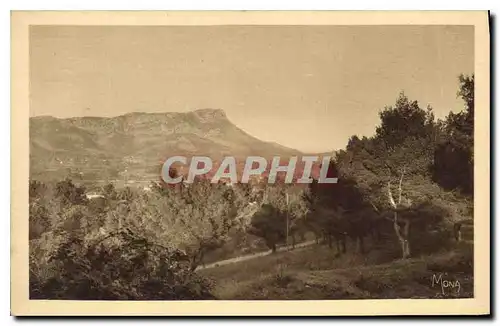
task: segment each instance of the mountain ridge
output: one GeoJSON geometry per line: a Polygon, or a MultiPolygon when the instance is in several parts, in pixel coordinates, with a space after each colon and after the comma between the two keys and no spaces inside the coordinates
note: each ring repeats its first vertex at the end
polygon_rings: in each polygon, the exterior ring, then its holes
{"type": "Polygon", "coordinates": [[[186,112],[158,112],[152,113],[132,112],[112,117],[100,117],[90,116],[63,118],[48,116],[38,116],[30,117],[30,173],[31,177],[58,178],[68,174],[85,179],[115,179],[127,174],[129,178],[143,179],[158,176],[159,165],[169,156],[178,155],[188,156],[205,155],[217,160],[230,155],[239,158],[250,156],[261,156],[267,158],[278,156],[285,158],[304,155],[301,151],[272,142],[260,140],[241,129],[229,120],[223,109],[199,109],[186,112]]]}

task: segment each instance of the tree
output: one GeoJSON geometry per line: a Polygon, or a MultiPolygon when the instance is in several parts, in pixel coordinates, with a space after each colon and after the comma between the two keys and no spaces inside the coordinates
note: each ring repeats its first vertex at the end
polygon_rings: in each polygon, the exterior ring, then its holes
{"type": "Polygon", "coordinates": [[[55,196],[59,198],[64,205],[70,205],[74,204],[77,205],[86,203],[85,187],[81,186],[78,186],[73,183],[71,179],[68,178],[63,181],[57,182],[55,189],[55,196]]]}
{"type": "Polygon", "coordinates": [[[430,108],[426,111],[421,109],[417,101],[410,101],[403,91],[401,92],[394,107],[390,106],[381,111],[379,114],[381,121],[381,125],[376,128],[376,137],[384,140],[386,147],[390,150],[402,144],[409,138],[421,139],[428,136],[429,128],[432,128],[434,117],[430,108]]]}
{"type": "Polygon", "coordinates": [[[278,243],[284,241],[286,237],[286,216],[276,207],[270,204],[264,204],[258,212],[252,216],[251,225],[248,231],[249,233],[257,236],[263,239],[268,247],[274,253],[276,252],[278,243]]]}
{"type": "Polygon", "coordinates": [[[261,209],[252,217],[249,233],[263,238],[270,249],[276,252],[276,245],[280,242],[284,242],[289,246],[289,238],[292,237],[292,245],[295,246],[296,240],[296,235],[302,232],[303,222],[308,210],[307,204],[304,197],[304,192],[307,188],[287,184],[280,182],[275,183],[277,184],[269,185],[263,190],[264,194],[261,203],[261,209]]]}
{"type": "Polygon", "coordinates": [[[466,112],[467,130],[463,131],[472,136],[473,132],[474,110],[474,103],[475,95],[474,97],[475,92],[474,73],[470,76],[464,75],[462,73],[459,77],[459,88],[458,95],[464,100],[466,112]]]}
{"type": "Polygon", "coordinates": [[[431,167],[431,171],[433,175],[433,180],[448,190],[452,190],[457,189],[466,195],[473,196],[474,174],[474,99],[474,74],[471,77],[462,75],[459,78],[460,87],[457,95],[463,99],[465,106],[465,110],[457,113],[450,112],[443,124],[441,139],[434,152],[434,163],[431,167]]]}
{"type": "Polygon", "coordinates": [[[110,183],[108,183],[102,188],[102,192],[104,197],[110,200],[116,200],[118,194],[114,184],[110,183]]]}
{"type": "Polygon", "coordinates": [[[166,247],[179,249],[190,257],[191,268],[194,270],[202,261],[207,252],[220,248],[229,240],[229,233],[232,228],[245,226],[240,220],[244,218],[238,214],[243,204],[237,200],[233,189],[223,184],[213,184],[208,180],[200,179],[191,184],[172,188],[155,187],[152,192],[139,196],[132,201],[127,203],[125,212],[119,215],[123,217],[122,227],[132,225],[142,230],[147,236],[166,247]]]}
{"type": "Polygon", "coordinates": [[[51,225],[50,220],[50,213],[48,209],[44,200],[44,197],[48,191],[47,185],[43,183],[36,180],[30,180],[29,185],[29,240],[38,238],[45,232],[49,229],[51,225]]]}
{"type": "Polygon", "coordinates": [[[30,240],[39,238],[41,235],[49,230],[51,225],[50,220],[50,214],[47,208],[43,205],[38,202],[30,202],[29,209],[29,238],[30,240]]]}
{"type": "Polygon", "coordinates": [[[364,252],[364,239],[371,231],[372,225],[371,220],[371,216],[365,213],[360,214],[367,206],[364,200],[363,196],[354,179],[347,175],[344,175],[339,171],[336,160],[332,160],[329,164],[328,177],[338,177],[337,183],[331,184],[321,184],[316,181],[310,184],[310,189],[307,201],[311,207],[310,212],[307,217],[307,223],[315,233],[321,233],[325,236],[329,246],[333,248],[333,239],[336,240],[338,253],[346,253],[346,237],[353,239],[358,245],[361,252],[364,252]]]}
{"type": "Polygon", "coordinates": [[[47,185],[39,181],[35,180],[30,180],[29,183],[29,197],[30,201],[33,200],[37,200],[44,196],[48,189],[47,185]]]}
{"type": "Polygon", "coordinates": [[[105,187],[105,192],[112,195],[106,199],[106,207],[99,214],[92,202],[81,204],[70,204],[74,187],[59,183],[57,200],[51,199],[57,209],[49,212],[54,218],[51,231],[47,229],[29,245],[33,251],[30,266],[32,270],[33,289],[38,293],[50,293],[52,298],[161,299],[203,298],[207,296],[204,283],[193,273],[207,252],[223,245],[228,240],[230,229],[244,225],[239,220],[238,205],[243,205],[243,198],[236,199],[233,189],[224,185],[199,180],[188,187],[172,188],[156,188],[150,193],[137,193],[128,188],[118,191],[114,197],[114,187],[105,187]],[[68,205],[59,205],[60,198],[64,198],[68,205]],[[48,270],[55,276],[47,279],[48,270]]]}
{"type": "Polygon", "coordinates": [[[390,221],[401,247],[402,258],[410,257],[410,232],[412,224],[419,223],[418,219],[426,220],[424,223],[436,223],[428,214],[409,214],[441,194],[438,186],[432,183],[428,168],[431,164],[438,134],[431,109],[424,110],[419,107],[417,101],[409,101],[404,94],[400,94],[395,106],[386,108],[380,113],[381,123],[374,137],[360,139],[354,136],[349,143],[345,151],[341,151],[337,157],[342,174],[352,177],[366,200],[380,216],[390,221]],[[390,215],[386,214],[390,210],[390,215]]]}

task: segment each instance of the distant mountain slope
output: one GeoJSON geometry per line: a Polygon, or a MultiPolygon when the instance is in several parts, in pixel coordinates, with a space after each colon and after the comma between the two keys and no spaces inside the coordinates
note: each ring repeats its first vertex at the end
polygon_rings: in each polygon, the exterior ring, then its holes
{"type": "Polygon", "coordinates": [[[268,158],[277,155],[284,158],[303,155],[299,151],[270,142],[262,141],[248,134],[233,124],[226,116],[224,111],[215,109],[203,109],[185,113],[132,113],[111,118],[103,117],[85,117],[62,119],[44,116],[30,118],[30,160],[31,176],[44,179],[59,178],[72,174],[85,180],[116,179],[150,179],[158,176],[162,162],[166,157],[176,155],[206,155],[216,160],[228,155],[243,158],[250,155],[256,155],[268,158]]]}

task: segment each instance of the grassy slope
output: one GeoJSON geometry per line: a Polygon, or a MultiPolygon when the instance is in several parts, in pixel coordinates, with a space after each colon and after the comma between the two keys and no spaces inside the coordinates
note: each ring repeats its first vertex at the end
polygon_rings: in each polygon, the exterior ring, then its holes
{"type": "Polygon", "coordinates": [[[267,299],[283,300],[326,299],[399,298],[440,298],[473,297],[472,245],[463,244],[448,251],[406,260],[387,261],[385,253],[376,250],[367,255],[349,254],[336,258],[335,250],[331,250],[324,246],[315,246],[295,251],[279,253],[251,260],[201,271],[199,273],[213,280],[215,284],[214,294],[220,299],[252,300],[267,299]],[[432,277],[441,275],[443,280],[459,280],[461,288],[459,294],[456,289],[446,288],[443,295],[440,285],[432,285],[432,277]]]}

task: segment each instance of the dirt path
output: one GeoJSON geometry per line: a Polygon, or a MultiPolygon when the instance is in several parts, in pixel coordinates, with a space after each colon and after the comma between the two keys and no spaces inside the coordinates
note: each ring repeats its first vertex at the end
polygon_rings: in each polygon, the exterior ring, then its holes
{"type": "MultiPolygon", "coordinates": [[[[196,270],[200,270],[212,268],[221,266],[233,263],[244,261],[268,255],[273,252],[269,249],[268,251],[242,256],[237,257],[212,263],[198,266],[196,270]]],[[[295,245],[295,249],[303,248],[312,245],[317,242],[313,240],[311,241],[304,242],[295,245]]],[[[290,250],[295,250],[290,246],[288,247],[284,246],[276,249],[278,253],[279,252],[290,250]]]]}

